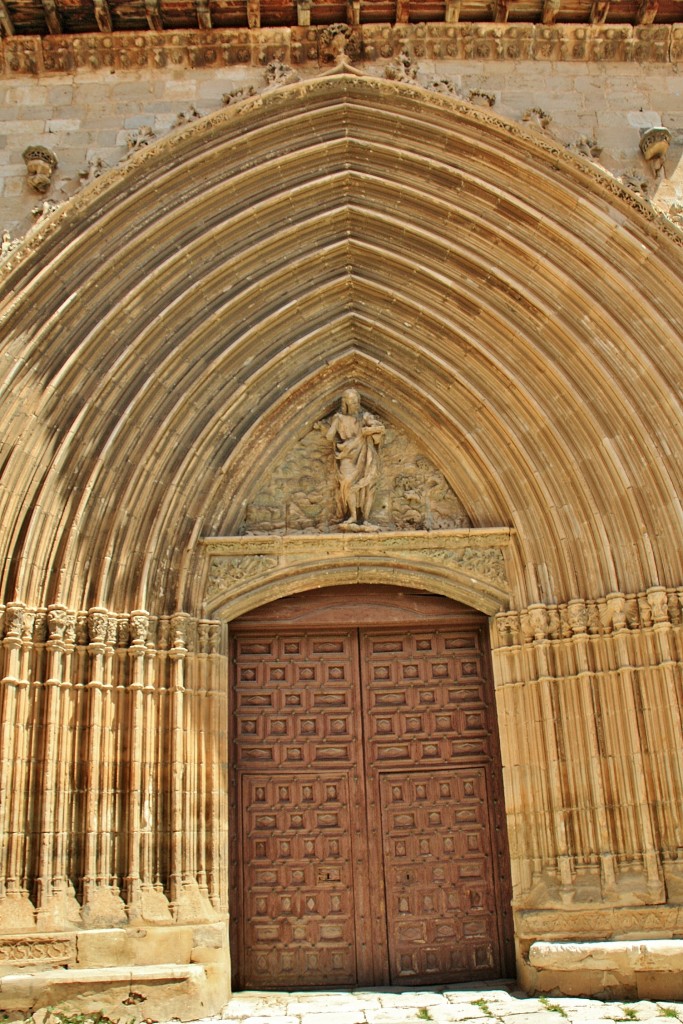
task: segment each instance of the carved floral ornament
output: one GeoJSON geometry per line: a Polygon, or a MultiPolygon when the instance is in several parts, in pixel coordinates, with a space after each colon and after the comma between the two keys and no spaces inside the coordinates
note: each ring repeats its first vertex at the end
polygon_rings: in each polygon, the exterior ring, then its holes
{"type": "Polygon", "coordinates": [[[668,588],[656,586],[637,594],[612,593],[596,600],[573,599],[565,603],[548,605],[534,604],[520,611],[503,612],[496,617],[499,647],[513,647],[523,644],[536,644],[550,641],[608,636],[618,637],[642,629],[665,629],[683,624],[683,588],[668,588]]]}
{"type": "Polygon", "coordinates": [[[138,655],[174,649],[191,651],[203,654],[214,654],[218,652],[221,624],[213,620],[197,619],[184,612],[171,616],[155,617],[145,610],[135,610],[129,614],[113,612],[105,607],[96,607],[86,611],[76,611],[61,605],[52,605],[46,609],[28,607],[21,602],[11,602],[4,607],[0,605],[0,637],[6,646],[55,645],[57,649],[88,648],[94,652],[103,653],[125,648],[138,655]]]}
{"type": "Polygon", "coordinates": [[[323,538],[313,535],[284,535],[265,537],[218,537],[205,539],[205,615],[232,618],[255,606],[296,591],[318,586],[362,582],[379,582],[425,588],[462,601],[490,615],[507,606],[509,599],[504,553],[511,540],[511,530],[501,529],[475,530],[383,532],[375,531],[328,534],[323,538]]]}

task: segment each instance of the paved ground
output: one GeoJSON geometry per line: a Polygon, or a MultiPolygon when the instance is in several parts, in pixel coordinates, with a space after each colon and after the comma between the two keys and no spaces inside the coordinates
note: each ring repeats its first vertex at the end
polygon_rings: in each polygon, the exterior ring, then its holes
{"type": "Polygon", "coordinates": [[[442,1024],[471,1021],[480,1024],[596,1024],[613,1021],[683,1022],[683,1003],[642,1001],[634,1002],[610,1002],[564,997],[535,998],[527,996],[510,984],[500,982],[481,987],[461,986],[403,992],[399,989],[285,993],[253,992],[237,993],[225,1007],[222,1018],[232,1024],[420,1024],[426,1020],[442,1024]]]}

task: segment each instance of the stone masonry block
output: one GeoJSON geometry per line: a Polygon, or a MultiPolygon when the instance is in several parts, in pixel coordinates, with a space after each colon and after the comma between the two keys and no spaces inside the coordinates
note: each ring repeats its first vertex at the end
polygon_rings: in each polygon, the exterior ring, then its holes
{"type": "Polygon", "coordinates": [[[655,970],[649,971],[637,971],[635,975],[638,997],[642,999],[655,1000],[683,1000],[683,972],[665,973],[655,970]]]}
{"type": "Polygon", "coordinates": [[[175,925],[167,927],[156,927],[136,929],[131,937],[131,948],[133,956],[133,963],[141,965],[145,964],[176,963],[183,964],[190,963],[193,941],[191,928],[187,926],[179,926],[175,925]]]}

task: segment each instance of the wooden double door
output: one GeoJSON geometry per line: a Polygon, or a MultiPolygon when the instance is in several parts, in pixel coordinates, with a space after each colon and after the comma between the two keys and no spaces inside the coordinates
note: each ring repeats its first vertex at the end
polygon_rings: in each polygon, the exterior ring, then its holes
{"type": "Polygon", "coordinates": [[[352,589],[346,604],[336,587],[333,595],[318,592],[313,608],[300,598],[275,604],[233,628],[233,716],[231,800],[233,956],[237,988],[281,989],[363,985],[425,985],[504,976],[511,970],[507,858],[497,739],[484,617],[437,598],[391,594],[393,608],[386,588],[373,588],[373,601],[352,589]]]}

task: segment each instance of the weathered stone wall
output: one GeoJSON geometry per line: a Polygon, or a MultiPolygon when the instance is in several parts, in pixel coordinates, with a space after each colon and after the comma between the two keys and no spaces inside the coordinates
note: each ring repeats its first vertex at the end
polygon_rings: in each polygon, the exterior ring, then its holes
{"type": "MultiPolygon", "coordinates": [[[[162,38],[149,33],[110,37],[3,40],[0,47],[0,226],[16,237],[26,233],[46,201],[59,203],[75,193],[82,184],[123,160],[134,151],[195,117],[216,111],[226,103],[296,77],[311,78],[328,68],[331,57],[314,29],[312,45],[303,53],[294,28],[242,34],[241,45],[235,33],[178,33],[162,38]],[[51,188],[42,196],[29,186],[22,154],[28,145],[48,146],[59,160],[51,188]],[[270,61],[297,65],[290,77],[270,61]]],[[[363,55],[353,58],[357,67],[372,74],[413,80],[432,90],[449,92],[538,130],[607,169],[678,219],[683,207],[683,78],[680,73],[683,30],[680,26],[646,27],[503,26],[499,27],[449,26],[450,36],[431,40],[426,26],[402,26],[400,33],[387,26],[366,26],[363,55]],[[639,151],[640,129],[662,124],[673,132],[664,172],[656,176],[639,151]]]]}

